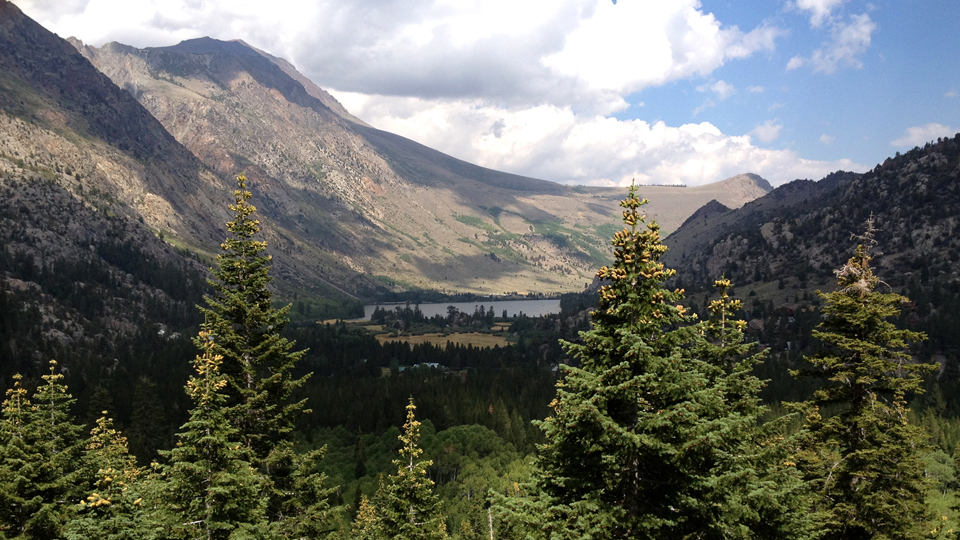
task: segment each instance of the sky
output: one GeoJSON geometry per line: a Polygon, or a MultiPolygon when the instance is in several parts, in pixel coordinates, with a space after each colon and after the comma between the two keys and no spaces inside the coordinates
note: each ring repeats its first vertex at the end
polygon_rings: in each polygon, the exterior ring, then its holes
{"type": "Polygon", "coordinates": [[[800,177],[816,180],[835,170],[864,172],[894,154],[960,131],[960,2],[953,0],[475,0],[13,0],[27,14],[62,37],[74,36],[95,47],[113,40],[138,47],[164,46],[202,36],[243,41],[291,61],[302,73],[335,96],[352,113],[375,127],[397,133],[459,158],[490,168],[569,184],[622,185],[631,183],[701,185],[746,172],[759,174],[776,186],[800,177]]]}

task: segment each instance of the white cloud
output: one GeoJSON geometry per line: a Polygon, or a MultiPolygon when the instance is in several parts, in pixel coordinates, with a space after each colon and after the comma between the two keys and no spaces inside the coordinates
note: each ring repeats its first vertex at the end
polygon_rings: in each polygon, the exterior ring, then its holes
{"type": "Polygon", "coordinates": [[[706,77],[729,60],[749,57],[757,52],[773,50],[784,30],[765,24],[746,31],[721,24],[714,15],[704,12],[699,0],[676,0],[669,2],[621,2],[615,5],[609,0],[486,0],[482,1],[426,0],[414,3],[392,0],[372,2],[341,0],[273,0],[268,6],[253,0],[142,0],[24,0],[24,9],[63,36],[74,35],[96,46],[113,39],[139,47],[173,44],[179,40],[207,35],[220,39],[241,39],[292,61],[306,75],[325,88],[382,95],[464,99],[481,98],[495,104],[569,104],[607,114],[627,107],[623,97],[649,87],[689,77],[706,77]],[[74,6],[69,15],[50,15],[64,1],[74,6]]]}
{"type": "Polygon", "coordinates": [[[816,72],[833,73],[842,65],[859,68],[863,65],[859,57],[863,55],[871,45],[872,33],[876,30],[877,26],[870,18],[867,13],[857,15],[851,15],[849,22],[835,21],[831,23],[831,39],[814,52],[810,58],[796,56],[790,59],[786,67],[790,70],[798,68],[804,65],[811,65],[816,72]]]}
{"type": "MultiPolygon", "coordinates": [[[[61,36],[75,35],[94,46],[113,40],[137,46],[162,46],[205,35],[221,39],[239,38],[292,62],[307,76],[336,95],[351,112],[375,125],[480,165],[532,176],[570,183],[620,183],[635,178],[641,181],[698,185],[751,170],[778,184],[798,177],[819,178],[837,169],[866,169],[849,161],[828,162],[804,160],[795,151],[762,149],[752,144],[750,135],[728,136],[708,121],[668,127],[665,123],[615,119],[607,116],[628,106],[625,98],[644,89],[683,79],[706,79],[727,62],[773,50],[786,31],[767,22],[749,30],[722,24],[696,0],[614,3],[609,0],[486,0],[482,1],[424,0],[419,2],[339,0],[272,0],[269,5],[253,0],[22,0],[24,10],[61,36]],[[63,1],[71,8],[57,12],[63,1]]],[[[720,79],[706,85],[710,103],[730,97],[738,89],[720,79]]],[[[772,120],[752,131],[755,140],[775,139],[781,128],[772,120]]]]}
{"type": "Polygon", "coordinates": [[[929,124],[907,128],[904,133],[904,136],[891,142],[891,146],[900,147],[909,147],[922,146],[928,142],[933,141],[940,137],[953,137],[959,130],[937,123],[929,123],[929,124]]]}
{"type": "Polygon", "coordinates": [[[829,145],[835,141],[835,137],[831,135],[826,134],[822,134],[819,139],[819,142],[829,145]]]}
{"type": "Polygon", "coordinates": [[[846,0],[796,0],[793,6],[801,10],[810,12],[810,25],[816,28],[821,26],[825,21],[829,19],[833,10],[841,5],[846,0]]]}
{"type": "Polygon", "coordinates": [[[747,134],[754,136],[762,142],[767,143],[771,142],[779,138],[780,132],[783,127],[783,125],[776,119],[766,121],[762,124],[757,126],[747,134]]]}
{"type": "MultiPolygon", "coordinates": [[[[642,120],[619,120],[595,114],[577,114],[569,107],[547,105],[507,108],[491,107],[474,100],[428,100],[337,93],[336,97],[355,114],[379,128],[415,138],[422,143],[445,151],[457,157],[491,168],[573,184],[628,184],[633,178],[646,183],[701,185],[751,170],[777,184],[799,178],[818,179],[838,169],[864,171],[866,167],[847,160],[831,162],[804,160],[795,151],[763,149],[753,145],[750,136],[729,136],[708,122],[685,124],[674,128],[662,122],[649,123],[642,120]]],[[[774,136],[782,128],[776,120],[757,127],[757,135],[774,136]]]]}
{"type": "Polygon", "coordinates": [[[957,90],[953,89],[951,89],[951,90],[945,93],[943,97],[956,97],[959,95],[958,94],[957,90]]]}
{"type": "Polygon", "coordinates": [[[722,80],[720,80],[712,84],[699,85],[696,89],[699,92],[713,92],[717,97],[721,101],[738,92],[734,85],[728,83],[722,80]]]}
{"type": "Polygon", "coordinates": [[[750,86],[746,88],[746,91],[750,93],[761,93],[765,92],[765,88],[761,86],[750,86]]]}

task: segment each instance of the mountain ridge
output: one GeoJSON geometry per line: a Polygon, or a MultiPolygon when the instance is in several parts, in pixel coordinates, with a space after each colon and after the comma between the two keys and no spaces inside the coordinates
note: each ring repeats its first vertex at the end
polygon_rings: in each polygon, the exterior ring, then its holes
{"type": "MultiPolygon", "coordinates": [[[[607,229],[617,214],[620,189],[577,188],[488,169],[462,161],[405,138],[357,122],[331,98],[323,103],[325,93],[286,62],[242,43],[203,39],[175,46],[140,50],[111,44],[102,48],[84,47],[80,49],[101,70],[134,95],[187,147],[210,167],[226,177],[244,171],[263,190],[265,215],[290,231],[277,247],[282,250],[300,250],[306,244],[320,244],[357,272],[382,276],[384,285],[493,293],[516,291],[562,292],[590,278],[605,249],[607,229]],[[342,222],[346,217],[365,227],[362,234],[352,233],[360,226],[342,222]],[[352,246],[369,244],[369,252],[357,252],[352,246]],[[341,217],[334,222],[316,213],[341,217]]],[[[735,206],[762,193],[762,188],[732,196],[728,188],[719,194],[735,206]]],[[[673,197],[672,188],[649,188],[673,197]]],[[[660,211],[669,212],[672,204],[663,204],[660,211]]],[[[702,197],[696,189],[683,194],[702,197]]]]}

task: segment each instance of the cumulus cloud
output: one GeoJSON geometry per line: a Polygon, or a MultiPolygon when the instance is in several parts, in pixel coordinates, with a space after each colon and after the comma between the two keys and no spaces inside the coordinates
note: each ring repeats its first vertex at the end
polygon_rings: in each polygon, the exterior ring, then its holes
{"type": "MultiPolygon", "coordinates": [[[[627,109],[626,96],[674,81],[710,78],[725,63],[774,50],[785,30],[768,22],[748,29],[722,24],[696,0],[614,3],[609,0],[487,0],[480,2],[378,0],[374,2],[343,0],[274,0],[266,7],[262,2],[213,0],[27,0],[37,13],[68,1],[72,7],[66,15],[41,17],[41,23],[64,36],[75,35],[95,46],[114,40],[140,47],[161,46],[204,35],[222,39],[238,38],[293,62],[301,72],[336,95],[351,112],[373,124],[480,165],[568,183],[624,183],[633,178],[643,182],[701,184],[751,170],[778,184],[798,177],[819,178],[835,169],[866,169],[848,161],[828,162],[804,160],[794,151],[761,149],[750,140],[775,140],[781,125],[773,121],[758,126],[750,135],[730,136],[708,122],[669,126],[662,122],[614,119],[610,114],[627,109]]],[[[733,84],[720,80],[704,84],[710,101],[723,100],[738,91],[733,84]]],[[[757,93],[761,87],[748,87],[745,92],[757,93]]]]}
{"type": "Polygon", "coordinates": [[[40,17],[61,35],[75,35],[96,46],[115,39],[139,47],[171,44],[182,39],[207,35],[221,39],[238,38],[290,60],[319,85],[339,90],[379,95],[469,99],[480,98],[500,104],[569,104],[607,114],[627,106],[622,96],[653,86],[689,77],[705,77],[728,61],[771,50],[785,30],[766,24],[747,30],[721,24],[713,14],[704,12],[699,0],[612,3],[608,0],[489,0],[474,2],[384,0],[375,2],[336,0],[273,0],[266,9],[261,2],[205,0],[27,0],[28,11],[40,15],[65,1],[81,12],[62,20],[40,17]],[[123,24],[117,24],[117,14],[123,13],[123,24]]]}
{"type": "Polygon", "coordinates": [[[747,134],[754,136],[763,143],[768,143],[778,139],[783,125],[776,119],[766,121],[762,124],[757,126],[747,134]]]}
{"type": "Polygon", "coordinates": [[[857,15],[852,15],[848,21],[835,21],[831,23],[831,39],[814,52],[811,57],[807,58],[796,56],[788,60],[787,69],[791,70],[806,65],[812,66],[814,71],[830,74],[836,72],[839,67],[843,65],[856,68],[861,68],[863,64],[860,58],[871,45],[872,33],[878,28],[867,13],[857,15]]]}
{"type": "Polygon", "coordinates": [[[761,93],[765,92],[765,88],[761,86],[748,86],[746,89],[747,92],[752,93],[761,93]]]}
{"type": "Polygon", "coordinates": [[[824,144],[830,144],[834,142],[835,138],[834,136],[826,134],[822,134],[819,139],[819,143],[820,142],[824,144]]]}
{"type": "MultiPolygon", "coordinates": [[[[642,183],[701,185],[751,170],[777,184],[800,178],[818,179],[838,169],[863,171],[868,168],[847,160],[828,162],[802,159],[795,151],[762,149],[752,144],[751,136],[727,136],[709,122],[693,123],[672,127],[662,122],[649,123],[642,120],[620,120],[593,114],[576,114],[571,108],[551,105],[508,108],[486,106],[476,100],[449,100],[443,101],[337,93],[336,97],[354,113],[380,128],[413,137],[427,146],[441,147],[456,157],[495,169],[572,184],[627,185],[633,178],[642,183]]],[[[780,133],[781,125],[774,120],[757,127],[758,132],[770,136],[780,133]]]]}
{"type": "Polygon", "coordinates": [[[953,89],[951,89],[951,90],[945,93],[943,97],[956,97],[959,95],[958,94],[957,90],[953,89]]]}
{"type": "Polygon", "coordinates": [[[90,0],[18,0],[17,4],[22,9],[32,14],[36,17],[51,20],[57,20],[84,12],[88,7],[90,0]]]}
{"type": "Polygon", "coordinates": [[[822,26],[825,21],[829,19],[833,10],[841,5],[846,0],[797,0],[792,6],[800,10],[810,12],[810,25],[815,28],[822,26]]]}
{"type": "Polygon", "coordinates": [[[890,142],[891,146],[900,147],[910,147],[921,146],[940,137],[952,137],[960,130],[937,123],[931,123],[921,126],[910,127],[905,130],[903,137],[890,142]]]}

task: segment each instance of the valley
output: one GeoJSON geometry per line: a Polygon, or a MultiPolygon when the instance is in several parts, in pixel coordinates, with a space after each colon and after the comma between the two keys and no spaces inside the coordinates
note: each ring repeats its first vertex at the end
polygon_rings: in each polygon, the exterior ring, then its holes
{"type": "Polygon", "coordinates": [[[0,531],[24,530],[23,538],[193,537],[209,527],[210,538],[407,538],[397,531],[438,539],[619,537],[692,538],[735,529],[749,538],[846,538],[845,519],[824,517],[843,496],[899,509],[889,537],[949,537],[959,525],[960,378],[960,135],[941,137],[885,160],[863,174],[843,171],[773,186],[758,174],[744,173],[699,186],[596,187],[564,184],[482,168],[361,120],[288,61],[240,40],[192,39],[164,47],[138,48],[114,42],[96,47],[52,34],[6,0],[0,2],[0,385],[6,393],[0,424],[0,531]],[[865,473],[842,454],[858,443],[868,448],[865,473]],[[415,506],[419,522],[394,519],[415,506]],[[871,438],[848,442],[860,428],[871,438]],[[836,468],[848,481],[831,483],[836,468]]]}

